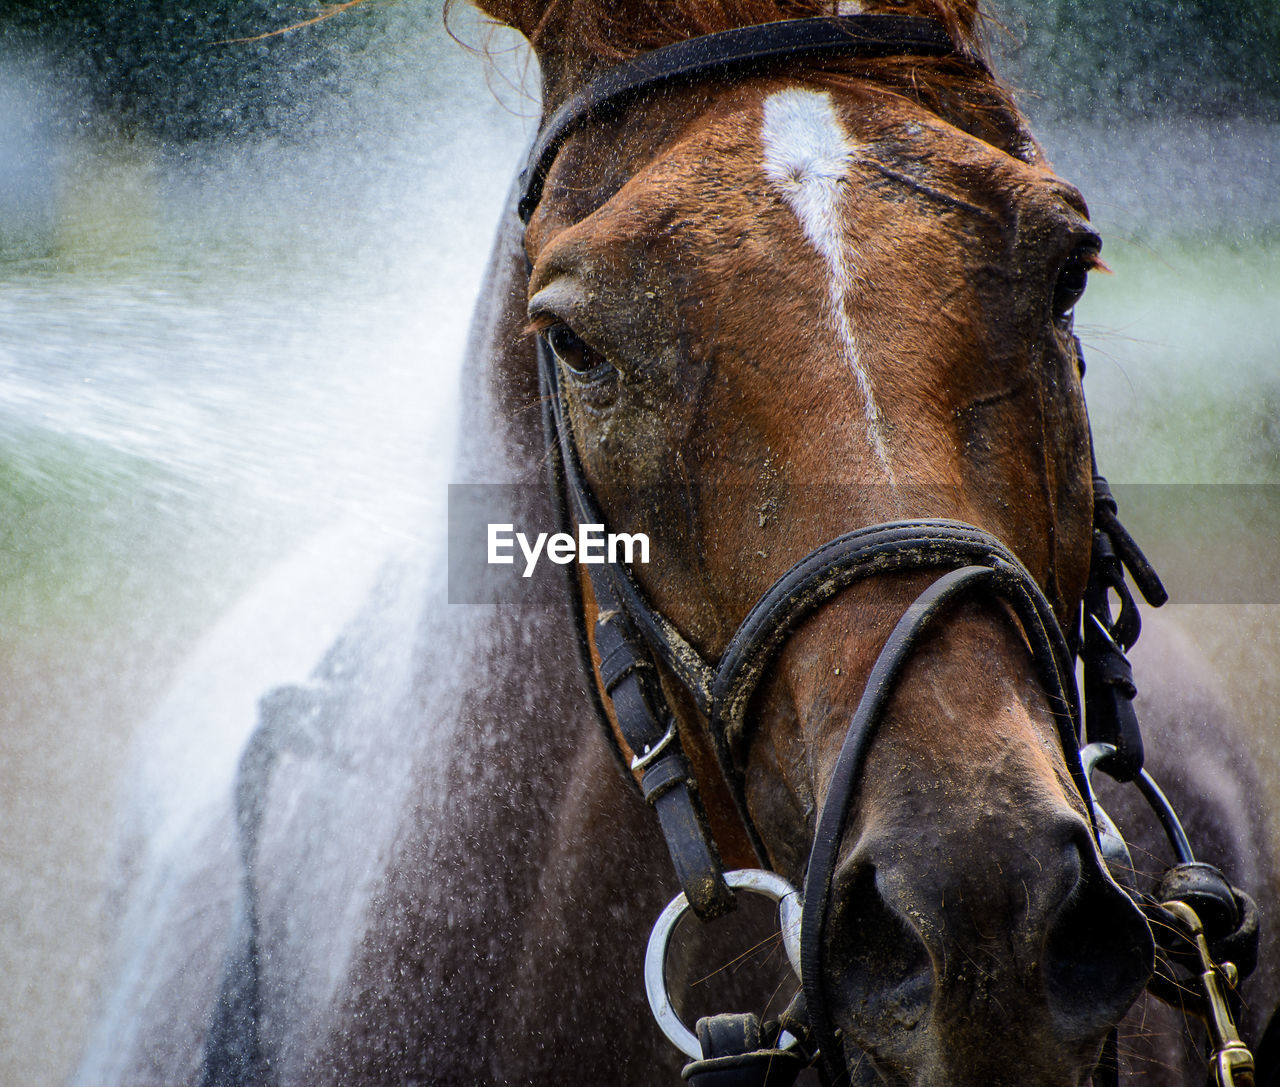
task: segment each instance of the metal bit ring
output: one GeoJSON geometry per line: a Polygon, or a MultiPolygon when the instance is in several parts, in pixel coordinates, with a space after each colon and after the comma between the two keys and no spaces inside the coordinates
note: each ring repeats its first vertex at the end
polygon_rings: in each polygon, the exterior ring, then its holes
{"type": "MultiPolygon", "coordinates": [[[[652,1012],[660,1028],[673,1045],[695,1061],[703,1057],[701,1046],[695,1034],[687,1028],[674,1009],[666,987],[665,966],[672,934],[689,907],[686,897],[682,892],[670,902],[653,926],[647,946],[644,969],[645,987],[652,1012]]],[[[779,924],[788,960],[799,979],[799,941],[801,910],[800,894],[790,883],[775,873],[759,869],[742,869],[725,872],[725,880],[730,888],[759,894],[778,903],[779,924]]],[[[783,1030],[778,1041],[778,1049],[789,1049],[798,1043],[795,1037],[783,1030]]]]}

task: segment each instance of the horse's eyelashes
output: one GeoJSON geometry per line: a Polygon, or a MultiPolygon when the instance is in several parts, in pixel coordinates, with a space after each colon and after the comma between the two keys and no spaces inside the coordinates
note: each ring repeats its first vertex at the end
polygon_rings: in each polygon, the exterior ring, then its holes
{"type": "Polygon", "coordinates": [[[571,371],[581,374],[588,374],[598,371],[608,363],[605,357],[583,340],[567,326],[560,322],[547,328],[544,334],[547,342],[557,359],[571,371]]]}

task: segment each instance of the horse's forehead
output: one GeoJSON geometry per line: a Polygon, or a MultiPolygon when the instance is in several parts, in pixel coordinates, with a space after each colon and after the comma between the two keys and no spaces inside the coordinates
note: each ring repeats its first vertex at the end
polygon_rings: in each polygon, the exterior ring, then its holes
{"type": "MultiPolygon", "coordinates": [[[[1024,162],[950,125],[912,102],[865,87],[836,89],[775,83],[727,88],[650,158],[601,184],[605,194],[594,211],[584,216],[569,208],[538,215],[529,234],[535,254],[568,228],[579,243],[614,251],[677,235],[695,244],[737,235],[784,208],[798,224],[811,256],[820,256],[828,266],[839,263],[843,234],[856,229],[859,215],[891,230],[904,224],[976,234],[1007,231],[1038,209],[1087,217],[1082,197],[1041,162],[1024,162]]],[[[582,135],[589,160],[592,132],[582,135]]],[[[783,236],[773,239],[782,252],[789,240],[783,236]]]]}

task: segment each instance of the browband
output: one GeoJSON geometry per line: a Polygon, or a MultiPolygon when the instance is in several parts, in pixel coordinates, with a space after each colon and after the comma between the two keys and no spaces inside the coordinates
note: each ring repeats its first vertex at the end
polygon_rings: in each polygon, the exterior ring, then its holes
{"type": "Polygon", "coordinates": [[[940,56],[957,52],[945,27],[934,19],[910,16],[857,14],[853,15],[795,19],[739,28],[680,41],[617,64],[564,102],[541,128],[519,178],[521,193],[517,211],[521,222],[528,222],[541,197],[545,180],[564,141],[584,122],[622,105],[640,92],[656,86],[708,76],[762,71],[782,62],[829,56],[877,57],[913,54],[940,56]]]}

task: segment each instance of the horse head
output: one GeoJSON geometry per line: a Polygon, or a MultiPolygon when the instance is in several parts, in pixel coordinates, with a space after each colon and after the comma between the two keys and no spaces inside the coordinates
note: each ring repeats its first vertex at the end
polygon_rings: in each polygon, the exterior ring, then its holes
{"type": "MultiPolygon", "coordinates": [[[[861,4],[932,17],[945,28],[955,52],[797,61],[647,86],[562,134],[526,229],[529,321],[552,355],[557,399],[584,482],[612,528],[649,534],[653,555],[634,575],[647,601],[702,659],[722,662],[755,609],[795,564],[858,527],[957,521],[998,542],[1045,602],[1040,617],[999,592],[964,591],[916,629],[849,762],[849,736],[901,617],[936,584],[937,571],[906,561],[839,584],[785,629],[728,727],[687,695],[669,667],[659,672],[727,861],[757,864],[743,844],[752,837],[766,864],[801,886],[822,826],[833,827],[817,945],[807,954],[805,992],[825,1005],[824,1061],[856,1082],[1068,1086],[1089,1080],[1108,1032],[1145,987],[1153,955],[1147,923],[1099,859],[1071,732],[1031,626],[1074,629],[1088,574],[1092,534],[1091,449],[1071,314],[1101,247],[1080,194],[1054,174],[976,51],[974,3],[861,4]],[[728,760],[749,834],[723,799],[710,751],[728,760]]],[[[661,20],[648,5],[488,5],[535,41],[550,113],[607,64],[685,36],[798,12],[723,13],[722,5],[674,4],[661,20]]],[[[588,614],[603,606],[583,579],[588,614]]]]}

